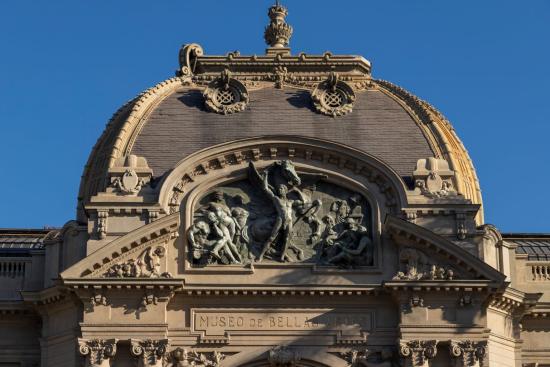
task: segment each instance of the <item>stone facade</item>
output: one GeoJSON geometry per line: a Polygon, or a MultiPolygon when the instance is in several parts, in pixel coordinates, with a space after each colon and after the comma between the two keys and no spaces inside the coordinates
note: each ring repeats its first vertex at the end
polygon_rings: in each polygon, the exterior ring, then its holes
{"type": "Polygon", "coordinates": [[[278,3],[269,9],[270,22],[265,31],[267,55],[243,56],[236,52],[221,56],[207,56],[196,43],[181,47],[177,75],[142,93],[116,112],[92,151],[81,182],[76,219],[55,230],[4,230],[0,232],[0,366],[222,366],[226,367],[281,366],[379,366],[550,366],[550,236],[502,233],[484,221],[482,199],[473,163],[450,124],[436,109],[401,88],[371,76],[371,64],[361,56],[292,54],[288,46],[293,30],[284,20],[288,10],[278,3]]]}

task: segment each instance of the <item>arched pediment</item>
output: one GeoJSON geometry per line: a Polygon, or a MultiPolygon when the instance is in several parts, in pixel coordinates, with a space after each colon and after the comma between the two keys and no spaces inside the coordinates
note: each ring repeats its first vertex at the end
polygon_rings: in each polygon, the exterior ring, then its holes
{"type": "Polygon", "coordinates": [[[368,182],[375,186],[389,212],[395,213],[407,203],[406,186],[401,177],[388,165],[374,156],[348,146],[324,140],[293,136],[267,136],[235,141],[215,146],[191,155],[179,162],[163,181],[159,196],[159,203],[168,213],[173,213],[179,210],[183,197],[200,182],[215,177],[228,176],[229,173],[246,169],[248,162],[270,162],[287,159],[292,161],[306,171],[320,171],[333,172],[353,178],[361,182],[368,182]]]}

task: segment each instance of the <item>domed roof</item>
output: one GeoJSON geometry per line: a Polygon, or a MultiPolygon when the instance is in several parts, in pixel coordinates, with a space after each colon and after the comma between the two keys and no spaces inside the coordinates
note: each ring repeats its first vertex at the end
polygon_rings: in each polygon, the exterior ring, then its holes
{"type": "Polygon", "coordinates": [[[447,160],[451,169],[455,171],[458,191],[473,203],[481,204],[481,195],[475,171],[467,152],[448,121],[430,105],[392,83],[371,78],[371,63],[359,56],[310,55],[302,54],[295,56],[280,45],[270,48],[265,56],[242,56],[235,52],[224,56],[204,56],[200,45],[185,45],[180,52],[180,69],[176,77],[162,82],[141,94],[117,111],[94,147],[84,171],[79,194],[79,208],[86,204],[92,196],[104,190],[107,184],[108,172],[118,158],[132,154],[146,159],[155,177],[162,177],[181,160],[193,153],[223,143],[247,138],[267,136],[301,136],[340,143],[364,151],[387,163],[408,183],[418,160],[433,157],[447,160]]]}

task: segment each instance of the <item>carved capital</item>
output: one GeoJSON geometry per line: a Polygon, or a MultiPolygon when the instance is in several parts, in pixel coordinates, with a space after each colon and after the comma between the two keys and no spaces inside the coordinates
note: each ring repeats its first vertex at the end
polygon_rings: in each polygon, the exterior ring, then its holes
{"type": "Polygon", "coordinates": [[[402,340],[399,343],[399,354],[405,361],[405,366],[410,367],[429,367],[429,360],[434,358],[437,353],[437,348],[438,340],[412,340],[408,341],[402,340]]]}
{"type": "Polygon", "coordinates": [[[486,353],[486,349],[487,343],[484,341],[476,342],[469,340],[452,340],[450,344],[450,353],[453,358],[456,367],[482,367],[483,361],[486,353]]]}
{"type": "Polygon", "coordinates": [[[116,344],[118,340],[116,339],[92,339],[88,340],[78,338],[79,355],[85,356],[85,367],[107,367],[111,366],[111,359],[115,356],[117,349],[116,344]]]}
{"type": "Polygon", "coordinates": [[[131,351],[132,355],[138,359],[138,367],[144,367],[148,366],[163,367],[163,360],[167,350],[169,343],[167,339],[158,340],[154,340],[150,339],[142,340],[131,339],[131,351]]]}

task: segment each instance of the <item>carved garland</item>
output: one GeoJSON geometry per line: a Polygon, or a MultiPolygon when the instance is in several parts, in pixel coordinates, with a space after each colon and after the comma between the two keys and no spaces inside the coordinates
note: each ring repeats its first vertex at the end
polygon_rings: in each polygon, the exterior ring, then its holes
{"type": "Polygon", "coordinates": [[[370,182],[374,183],[378,186],[379,190],[386,198],[386,206],[391,212],[395,212],[397,208],[397,195],[390,182],[382,173],[373,167],[365,166],[361,161],[346,157],[332,155],[319,149],[309,149],[289,147],[282,148],[278,147],[266,148],[259,146],[246,148],[220,154],[218,157],[212,157],[197,164],[186,173],[183,174],[179,182],[172,187],[168,205],[170,215],[178,211],[183,195],[186,191],[186,186],[194,181],[197,176],[205,175],[211,170],[217,170],[222,169],[229,165],[240,165],[244,162],[251,161],[257,161],[261,159],[300,158],[307,160],[319,161],[331,164],[340,168],[346,168],[366,178],[370,182]]]}

